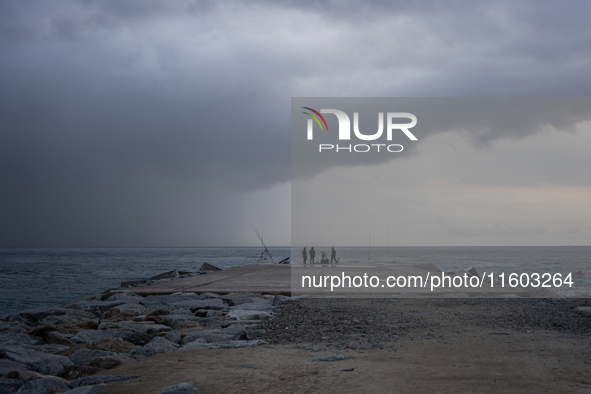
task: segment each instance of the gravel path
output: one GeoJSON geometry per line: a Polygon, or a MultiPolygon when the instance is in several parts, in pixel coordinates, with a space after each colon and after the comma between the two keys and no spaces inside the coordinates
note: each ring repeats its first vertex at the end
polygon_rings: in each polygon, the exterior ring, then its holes
{"type": "Polygon", "coordinates": [[[260,327],[266,331],[262,338],[273,344],[286,344],[311,350],[334,349],[394,349],[413,339],[430,339],[438,343],[451,344],[461,340],[463,334],[472,330],[489,330],[489,335],[509,335],[514,331],[528,332],[551,330],[560,335],[591,336],[591,313],[585,311],[591,304],[589,299],[568,300],[564,299],[298,299],[287,303],[275,312],[276,317],[263,322],[260,327]]]}

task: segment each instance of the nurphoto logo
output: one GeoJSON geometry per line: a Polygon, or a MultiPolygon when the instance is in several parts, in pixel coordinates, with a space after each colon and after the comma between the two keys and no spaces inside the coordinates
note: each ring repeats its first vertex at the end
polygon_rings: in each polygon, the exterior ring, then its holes
{"type": "MultiPolygon", "coordinates": [[[[326,120],[322,114],[332,114],[336,116],[339,124],[338,131],[338,137],[339,141],[347,141],[351,140],[351,124],[349,116],[343,111],[335,109],[322,109],[318,111],[309,107],[302,107],[311,112],[302,112],[310,117],[307,121],[307,140],[314,140],[314,120],[322,130],[328,131],[328,126],[326,120]]],[[[416,116],[410,113],[402,112],[387,112],[386,117],[386,141],[392,141],[392,137],[395,131],[402,131],[411,141],[417,141],[417,137],[409,130],[418,124],[416,116]],[[400,119],[407,119],[411,122],[403,123],[398,123],[400,119]]],[[[319,144],[319,152],[328,151],[340,152],[340,151],[365,153],[371,151],[402,152],[403,146],[399,144],[371,143],[373,144],[338,145],[340,144],[319,144]]],[[[375,141],[381,138],[384,132],[384,112],[378,112],[378,131],[372,134],[364,134],[359,129],[359,112],[353,112],[353,132],[356,138],[363,141],[375,141]]]]}

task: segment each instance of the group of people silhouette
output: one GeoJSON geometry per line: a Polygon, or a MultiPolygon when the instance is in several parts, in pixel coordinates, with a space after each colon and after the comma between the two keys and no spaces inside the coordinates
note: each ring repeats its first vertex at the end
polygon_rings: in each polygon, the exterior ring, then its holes
{"type": "MultiPolygon", "coordinates": [[[[315,260],[316,252],[312,246],[309,251],[310,260],[310,264],[316,264],[315,260]]],[[[332,247],[331,250],[331,255],[330,264],[337,263],[339,262],[336,258],[336,252],[334,247],[332,247]]],[[[307,260],[308,252],[306,251],[306,247],[304,247],[302,253],[303,259],[303,263],[306,264],[307,260]]],[[[322,252],[322,256],[321,263],[328,263],[328,259],[326,258],[326,254],[323,250],[322,252]]]]}

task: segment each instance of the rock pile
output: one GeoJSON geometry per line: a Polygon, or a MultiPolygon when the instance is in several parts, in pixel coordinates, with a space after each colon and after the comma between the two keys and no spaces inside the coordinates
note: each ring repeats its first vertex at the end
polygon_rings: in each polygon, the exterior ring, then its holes
{"type": "MultiPolygon", "coordinates": [[[[26,393],[31,394],[51,392],[84,393],[98,393],[98,386],[109,382],[138,377],[130,375],[93,375],[98,372],[113,368],[122,363],[145,359],[154,355],[188,349],[245,347],[265,343],[258,338],[265,332],[257,328],[262,320],[272,317],[274,309],[286,301],[288,297],[249,293],[213,294],[176,293],[176,294],[143,297],[135,294],[114,294],[110,296],[90,296],[59,308],[37,309],[6,316],[0,319],[0,393],[26,393]]],[[[184,385],[170,389],[170,392],[188,392],[184,385]]]]}

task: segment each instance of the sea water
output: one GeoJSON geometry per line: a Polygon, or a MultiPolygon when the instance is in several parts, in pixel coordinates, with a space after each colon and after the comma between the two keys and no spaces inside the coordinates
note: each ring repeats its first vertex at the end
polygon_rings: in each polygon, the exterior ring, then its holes
{"type": "MultiPolygon", "coordinates": [[[[206,262],[225,269],[259,262],[262,250],[258,247],[238,247],[204,248],[42,248],[26,249],[0,248],[0,316],[33,308],[58,306],[92,294],[98,294],[120,286],[120,282],[148,278],[172,270],[195,272],[206,262]]],[[[288,248],[268,248],[275,262],[290,256],[288,248]]],[[[271,262],[266,254],[267,261],[261,258],[260,262],[271,262]]]]}
{"type": "MultiPolygon", "coordinates": [[[[58,306],[92,294],[98,294],[120,286],[120,282],[147,278],[170,270],[197,271],[204,261],[225,269],[259,262],[262,250],[257,247],[218,247],[214,248],[153,248],[37,249],[0,249],[0,316],[32,308],[58,306]]],[[[584,246],[534,247],[336,247],[337,258],[343,263],[357,262],[364,264],[375,262],[391,262],[413,266],[431,263],[445,271],[456,271],[473,267],[480,272],[509,273],[565,273],[582,271],[587,277],[575,280],[573,288],[550,289],[555,293],[566,296],[588,292],[591,287],[591,247],[584,246]]],[[[269,247],[274,262],[292,256],[294,263],[301,263],[301,247],[269,247]]],[[[322,250],[330,257],[331,248],[317,246],[315,259],[319,262],[322,250]]]]}
{"type": "MultiPolygon", "coordinates": [[[[591,246],[509,246],[473,247],[365,247],[335,247],[336,253],[339,263],[369,266],[373,263],[382,263],[386,262],[411,266],[417,266],[431,263],[444,272],[466,270],[474,267],[480,275],[493,273],[496,277],[504,272],[506,284],[510,274],[515,273],[519,275],[537,273],[541,275],[547,273],[553,276],[557,273],[562,274],[562,278],[566,278],[569,273],[574,274],[580,271],[584,274],[585,278],[572,278],[573,282],[572,286],[564,285],[558,288],[554,287],[547,289],[560,296],[569,297],[585,294],[591,294],[591,246]]],[[[331,247],[314,246],[316,253],[315,260],[319,264],[322,250],[326,253],[328,259],[331,259],[331,247]]],[[[292,260],[294,264],[302,264],[302,247],[293,247],[292,252],[292,260]]],[[[531,286],[526,289],[533,290],[531,286]]]]}

